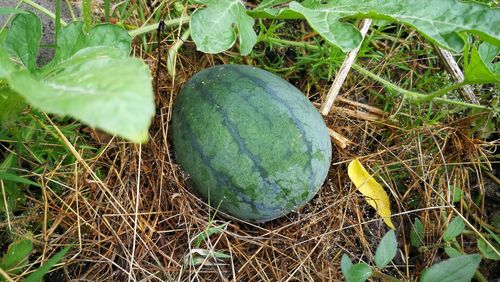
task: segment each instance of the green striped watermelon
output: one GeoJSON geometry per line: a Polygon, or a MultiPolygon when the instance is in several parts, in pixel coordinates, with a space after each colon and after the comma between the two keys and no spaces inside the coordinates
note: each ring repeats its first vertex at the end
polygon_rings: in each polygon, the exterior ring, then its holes
{"type": "Polygon", "coordinates": [[[273,74],[258,68],[240,65],[223,65],[206,69],[193,76],[182,89],[176,99],[172,118],[173,142],[176,160],[189,175],[193,187],[210,205],[238,218],[253,222],[263,222],[277,218],[303,206],[316,194],[326,177],[331,162],[331,143],[325,123],[319,113],[302,93],[288,82],[273,74]]]}

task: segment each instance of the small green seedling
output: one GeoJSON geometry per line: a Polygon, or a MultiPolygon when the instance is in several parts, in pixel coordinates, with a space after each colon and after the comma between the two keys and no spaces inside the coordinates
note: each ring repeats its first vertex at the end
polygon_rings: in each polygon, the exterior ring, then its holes
{"type": "MultiPolygon", "coordinates": [[[[364,262],[353,264],[348,256],[344,254],[341,259],[341,270],[348,282],[363,282],[372,276],[376,276],[388,281],[400,281],[399,279],[392,277],[381,272],[394,258],[397,252],[397,241],[394,231],[390,230],[382,239],[375,253],[375,266],[371,266],[364,262]]],[[[450,258],[433,265],[422,272],[418,281],[423,282],[446,281],[455,281],[464,282],[469,281],[475,274],[481,260],[481,256],[477,254],[465,255],[450,246],[444,249],[450,258]]],[[[450,224],[445,233],[447,239],[453,240],[463,232],[463,222],[460,217],[456,217],[450,224]]],[[[420,220],[416,220],[412,231],[411,240],[411,244],[416,247],[422,246],[423,230],[423,226],[420,220]]]]}

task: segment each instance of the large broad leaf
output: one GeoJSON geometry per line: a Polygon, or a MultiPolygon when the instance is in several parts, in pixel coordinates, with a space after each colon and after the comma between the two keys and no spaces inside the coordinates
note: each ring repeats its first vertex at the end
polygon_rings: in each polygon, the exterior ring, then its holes
{"type": "Polygon", "coordinates": [[[27,12],[21,9],[5,7],[0,7],[0,15],[14,14],[27,13],[27,12]]]}
{"type": "Polygon", "coordinates": [[[121,56],[121,50],[105,47],[89,47],[81,50],[63,63],[54,68],[58,71],[54,71],[41,80],[36,79],[26,71],[20,71],[9,77],[8,81],[11,88],[25,98],[31,105],[45,112],[76,118],[86,124],[125,138],[134,142],[145,142],[148,136],[147,131],[154,113],[154,101],[152,93],[151,77],[148,66],[141,60],[132,58],[116,58],[121,56]]]}
{"type": "Polygon", "coordinates": [[[116,48],[120,50],[125,58],[130,55],[132,38],[125,29],[115,25],[111,24],[100,24],[95,26],[90,30],[88,44],[89,47],[94,46],[107,46],[116,48]]]}
{"type": "Polygon", "coordinates": [[[36,62],[42,30],[41,21],[37,16],[31,13],[24,13],[22,14],[17,14],[11,24],[9,32],[3,44],[8,51],[20,60],[25,67],[32,71],[37,68],[36,62]]]}
{"type": "Polygon", "coordinates": [[[393,260],[396,254],[397,250],[397,242],[394,230],[390,230],[385,234],[380,243],[376,251],[375,260],[376,266],[380,269],[384,268],[387,264],[393,260]]]}
{"type": "Polygon", "coordinates": [[[193,13],[190,21],[190,25],[192,32],[192,38],[196,44],[198,50],[207,53],[218,53],[228,49],[236,42],[236,34],[238,34],[240,45],[240,51],[242,55],[249,54],[258,39],[253,29],[254,19],[246,14],[246,9],[243,5],[240,0],[205,0],[197,1],[206,5],[206,7],[198,9],[193,13]],[[237,32],[234,29],[236,26],[237,32]]]}
{"type": "Polygon", "coordinates": [[[455,257],[449,259],[436,264],[425,270],[423,272],[420,278],[419,282],[433,282],[437,281],[444,282],[467,282],[471,280],[480,263],[481,259],[480,255],[476,254],[471,255],[466,255],[455,257]]]}
{"type": "Polygon", "coordinates": [[[347,23],[343,23],[339,20],[347,17],[379,19],[400,22],[414,27],[432,42],[451,50],[460,51],[464,48],[465,43],[461,32],[468,32],[480,35],[483,39],[498,45],[500,44],[500,11],[478,3],[466,3],[455,0],[368,0],[332,0],[328,1],[306,1],[307,3],[300,4],[292,1],[289,6],[291,10],[301,13],[315,30],[328,41],[346,51],[356,48],[361,43],[361,35],[355,27],[347,23]]]}
{"type": "Polygon", "coordinates": [[[92,28],[89,34],[86,34],[83,29],[84,23],[80,21],[76,21],[69,24],[61,29],[57,39],[57,45],[55,55],[50,67],[54,66],[56,64],[66,60],[83,48],[95,46],[106,46],[116,48],[121,51],[122,57],[126,57],[130,54],[131,46],[131,37],[124,29],[115,25],[107,24],[101,24],[92,28]]]}
{"type": "Polygon", "coordinates": [[[349,177],[358,189],[364,196],[369,205],[376,209],[377,213],[382,217],[384,221],[390,228],[395,229],[390,217],[391,216],[390,203],[389,198],[387,194],[381,185],[370,175],[359,161],[358,159],[355,159],[349,163],[348,168],[348,175],[349,177]]]}
{"type": "Polygon", "coordinates": [[[498,55],[500,51],[500,47],[492,45],[484,41],[477,49],[476,46],[472,46],[469,58],[466,58],[464,70],[465,80],[468,83],[500,83],[500,63],[492,63],[498,55]]]}

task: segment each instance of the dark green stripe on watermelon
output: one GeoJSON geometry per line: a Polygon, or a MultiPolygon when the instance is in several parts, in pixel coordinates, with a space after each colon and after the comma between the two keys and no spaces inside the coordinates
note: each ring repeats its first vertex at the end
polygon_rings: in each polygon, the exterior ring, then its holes
{"type": "Polygon", "coordinates": [[[241,219],[257,222],[262,222],[276,218],[304,205],[315,195],[326,177],[331,159],[331,144],[326,127],[320,115],[303,94],[293,86],[277,76],[263,70],[241,65],[225,65],[207,69],[193,76],[183,88],[176,99],[172,121],[174,148],[177,161],[189,175],[194,189],[214,207],[218,207],[225,212],[241,219]]]}

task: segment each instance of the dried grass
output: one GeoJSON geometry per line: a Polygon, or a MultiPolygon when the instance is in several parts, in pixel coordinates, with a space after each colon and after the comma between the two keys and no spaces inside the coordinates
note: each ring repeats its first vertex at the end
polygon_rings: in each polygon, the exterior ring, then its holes
{"type": "MultiPolygon", "coordinates": [[[[346,253],[356,261],[372,262],[376,245],[388,229],[347,179],[346,165],[355,156],[381,178],[390,195],[399,242],[398,254],[388,272],[399,277],[410,277],[442,256],[437,248],[429,248],[420,253],[409,247],[409,233],[415,217],[419,217],[425,225],[425,241],[430,244],[440,242],[442,228],[458,210],[472,226],[479,228],[478,221],[486,216],[484,206],[476,206],[470,197],[485,194],[484,167],[491,168],[491,150],[499,143],[482,141],[470,137],[471,119],[451,120],[444,124],[425,124],[405,129],[388,116],[376,121],[357,119],[335,111],[326,118],[327,125],[354,142],[344,149],[334,146],[332,163],[328,177],[319,194],[301,211],[261,225],[253,225],[217,214],[212,221],[214,212],[190,190],[186,182],[187,177],[178,167],[172,154],[168,125],[173,101],[178,90],[193,73],[216,63],[223,63],[225,57],[192,53],[193,45],[187,42],[186,50],[178,59],[176,81],[170,80],[162,67],[157,104],[157,114],[150,132],[150,142],[144,145],[131,145],[115,139],[104,140],[102,152],[92,159],[81,159],[72,166],[60,166],[39,176],[44,182],[44,195],[41,203],[32,197],[33,211],[24,220],[32,222],[44,222],[43,233],[35,237],[37,243],[43,246],[40,260],[51,256],[62,246],[74,244],[71,255],[50,274],[49,280],[108,281],[337,281],[343,280],[339,266],[341,254],[346,253]],[[219,225],[230,222],[221,233],[213,235],[197,248],[230,254],[230,259],[207,259],[196,265],[186,265],[186,258],[200,251],[192,245],[194,237],[213,225],[219,225]],[[466,209],[461,206],[452,210],[448,188],[452,186],[464,188],[466,209]],[[62,193],[51,189],[56,185],[64,188],[62,193]],[[104,175],[100,180],[95,173],[98,168],[104,175]],[[60,178],[66,179],[66,183],[55,183],[60,178]]],[[[367,88],[382,91],[378,86],[353,75],[357,82],[346,85],[347,96],[355,101],[365,101],[367,88]]],[[[337,106],[353,110],[365,111],[360,106],[338,102],[337,106]]],[[[155,54],[146,58],[152,67],[152,73],[156,72],[155,54]]],[[[472,244],[462,244],[465,252],[475,249],[472,244]]],[[[23,222],[11,221],[13,228],[23,227],[23,222]]],[[[411,120],[417,120],[416,116],[407,116],[411,120]]],[[[73,154],[80,154],[75,148],[73,154]]]]}

